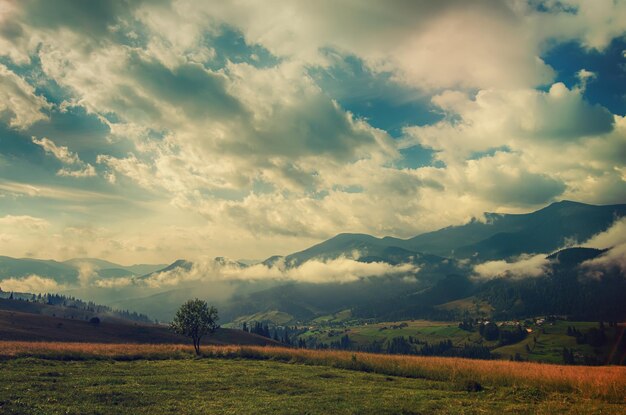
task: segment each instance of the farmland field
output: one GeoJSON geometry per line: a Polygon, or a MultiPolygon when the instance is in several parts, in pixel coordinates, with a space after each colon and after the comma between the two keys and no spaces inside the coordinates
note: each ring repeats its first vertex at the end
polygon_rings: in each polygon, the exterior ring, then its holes
{"type": "MultiPolygon", "coordinates": [[[[393,322],[382,322],[334,321],[329,318],[307,327],[298,337],[305,340],[310,347],[327,346],[339,341],[344,336],[348,336],[350,341],[349,348],[373,351],[366,348],[377,342],[380,346],[379,351],[384,351],[394,338],[412,339],[414,350],[419,353],[419,346],[426,343],[433,344],[449,340],[454,347],[461,348],[466,345],[487,347],[492,353],[492,357],[508,360],[515,358],[519,360],[550,363],[563,363],[563,349],[566,348],[575,354],[577,363],[585,363],[584,356],[591,357],[596,364],[605,364],[609,362],[622,365],[626,360],[623,343],[616,348],[622,337],[624,330],[624,324],[618,324],[614,327],[605,327],[606,341],[601,345],[593,347],[587,343],[579,344],[575,337],[567,334],[570,327],[581,333],[585,333],[592,329],[599,327],[599,322],[566,321],[557,319],[541,324],[537,324],[531,320],[518,323],[528,330],[528,335],[510,344],[501,344],[498,339],[488,340],[480,335],[477,325],[469,330],[461,329],[458,322],[450,322],[423,320],[409,320],[393,322]]],[[[508,325],[501,326],[500,330],[515,330],[517,322],[509,322],[508,325]]]]}
{"type": "Polygon", "coordinates": [[[219,346],[205,347],[203,358],[194,358],[189,346],[114,345],[0,342],[0,414],[88,414],[107,413],[148,414],[171,413],[185,414],[208,413],[483,413],[623,413],[626,387],[626,367],[581,367],[443,358],[392,356],[344,352],[314,351],[264,347],[219,346]]]}

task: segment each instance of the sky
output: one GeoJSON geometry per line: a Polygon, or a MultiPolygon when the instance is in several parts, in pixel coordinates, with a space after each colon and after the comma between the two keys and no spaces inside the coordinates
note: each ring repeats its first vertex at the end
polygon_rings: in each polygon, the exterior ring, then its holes
{"type": "Polygon", "coordinates": [[[258,259],[296,251],[345,231],[406,237],[479,218],[485,212],[528,212],[563,199],[595,204],[626,203],[626,0],[382,1],[361,0],[321,1],[67,0],[0,0],[0,255],[64,260],[76,257],[98,257],[122,263],[159,263],[213,256],[258,259]]]}

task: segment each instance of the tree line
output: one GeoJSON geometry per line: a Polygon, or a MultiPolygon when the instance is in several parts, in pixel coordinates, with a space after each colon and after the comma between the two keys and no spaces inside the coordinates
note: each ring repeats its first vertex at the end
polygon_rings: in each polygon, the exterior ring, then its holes
{"type": "Polygon", "coordinates": [[[84,301],[71,296],[67,296],[59,294],[52,294],[48,293],[44,294],[19,293],[10,292],[6,298],[10,300],[23,301],[61,307],[83,311],[95,314],[105,314],[123,319],[146,323],[153,323],[154,321],[144,314],[139,313],[127,310],[123,310],[115,309],[109,306],[98,304],[92,301],[84,301]]]}

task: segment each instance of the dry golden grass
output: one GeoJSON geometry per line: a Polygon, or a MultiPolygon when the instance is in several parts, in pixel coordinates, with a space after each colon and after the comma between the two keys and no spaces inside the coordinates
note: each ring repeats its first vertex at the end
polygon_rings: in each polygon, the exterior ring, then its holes
{"type": "MultiPolygon", "coordinates": [[[[264,359],[306,364],[328,366],[398,376],[420,378],[460,383],[474,381],[486,385],[535,387],[543,392],[570,391],[584,397],[608,399],[622,403],[626,402],[626,367],[610,366],[597,367],[581,366],[570,366],[524,362],[493,361],[456,358],[390,355],[363,353],[354,353],[346,351],[325,351],[271,347],[233,345],[229,346],[204,346],[202,350],[204,357],[225,358],[264,359]]],[[[0,357],[6,358],[23,357],[36,357],[66,360],[98,358],[131,359],[152,359],[189,358],[193,356],[193,347],[188,345],[106,344],[82,343],[0,341],[0,357]]]]}
{"type": "Polygon", "coordinates": [[[193,352],[194,348],[190,345],[174,344],[138,344],[126,343],[122,344],[92,343],[52,342],[1,341],[0,342],[0,357],[9,358],[14,357],[27,356],[48,358],[67,357],[69,361],[73,358],[85,358],[104,357],[111,358],[128,357],[147,358],[160,356],[164,358],[170,357],[174,357],[178,354],[186,355],[193,352]]]}
{"type": "Polygon", "coordinates": [[[408,356],[356,353],[341,351],[325,351],[261,348],[244,348],[268,358],[301,361],[300,362],[352,368],[400,376],[415,377],[446,381],[465,381],[472,380],[483,384],[517,386],[515,385],[534,386],[549,390],[573,390],[584,396],[604,396],[619,397],[623,400],[626,395],[626,367],[609,366],[605,367],[570,366],[523,362],[495,361],[441,357],[408,356]]]}

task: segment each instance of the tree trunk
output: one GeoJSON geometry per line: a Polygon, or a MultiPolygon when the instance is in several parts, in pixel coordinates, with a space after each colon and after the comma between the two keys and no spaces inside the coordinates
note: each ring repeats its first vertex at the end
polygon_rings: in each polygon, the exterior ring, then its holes
{"type": "Polygon", "coordinates": [[[194,338],[193,340],[195,352],[198,357],[200,354],[200,339],[194,338]]]}

